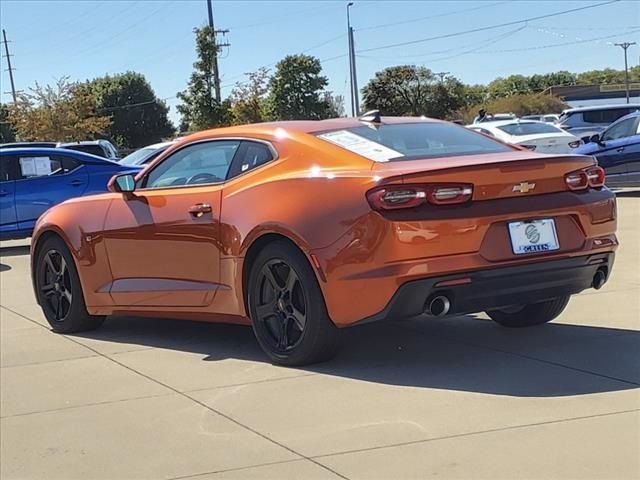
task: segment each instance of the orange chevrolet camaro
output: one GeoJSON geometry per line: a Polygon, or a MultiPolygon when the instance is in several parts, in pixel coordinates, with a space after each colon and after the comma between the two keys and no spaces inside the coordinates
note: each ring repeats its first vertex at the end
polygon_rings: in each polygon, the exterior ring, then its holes
{"type": "Polygon", "coordinates": [[[365,117],[258,124],[208,130],[180,140],[135,177],[127,173],[110,179],[109,193],[70,200],[48,210],[37,222],[32,242],[32,276],[37,299],[54,331],[66,333],[97,328],[107,315],[138,315],[251,324],[262,348],[274,363],[300,365],[327,359],[338,350],[340,328],[369,322],[422,316],[426,318],[485,312],[501,326],[522,327],[549,322],[561,313],[572,295],[588,288],[600,288],[610,276],[616,248],[616,197],[604,185],[604,173],[591,156],[546,155],[520,150],[454,124],[423,118],[387,118],[373,113],[365,117]]]}

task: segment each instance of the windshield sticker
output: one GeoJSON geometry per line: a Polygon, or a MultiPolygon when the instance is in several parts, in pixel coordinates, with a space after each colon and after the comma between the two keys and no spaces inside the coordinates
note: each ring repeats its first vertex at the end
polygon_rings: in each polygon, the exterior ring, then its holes
{"type": "Polygon", "coordinates": [[[377,162],[386,162],[394,158],[403,157],[403,154],[378,143],[365,138],[361,136],[345,130],[334,131],[318,135],[318,137],[335,144],[343,148],[377,162]]]}

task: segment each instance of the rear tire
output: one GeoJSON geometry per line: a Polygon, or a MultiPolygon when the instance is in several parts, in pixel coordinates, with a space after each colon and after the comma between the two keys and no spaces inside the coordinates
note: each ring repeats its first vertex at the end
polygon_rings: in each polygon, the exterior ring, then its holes
{"type": "Polygon", "coordinates": [[[104,321],[105,317],[88,315],[81,286],[74,260],[65,243],[61,238],[53,236],[44,240],[37,250],[35,268],[36,279],[35,283],[37,296],[45,317],[53,330],[58,333],[71,333],[92,330],[101,326],[104,321]]]}
{"type": "Polygon", "coordinates": [[[512,328],[519,328],[533,326],[543,324],[551,321],[561,314],[569,302],[570,296],[562,296],[548,301],[503,309],[487,311],[491,319],[502,326],[512,328]]]}
{"type": "Polygon", "coordinates": [[[261,347],[273,363],[286,366],[300,366],[328,360],[336,354],[340,346],[339,340],[340,332],[329,318],[323,296],[312,268],[303,253],[286,241],[279,240],[268,244],[259,252],[251,268],[248,284],[248,306],[254,332],[261,347]]]}

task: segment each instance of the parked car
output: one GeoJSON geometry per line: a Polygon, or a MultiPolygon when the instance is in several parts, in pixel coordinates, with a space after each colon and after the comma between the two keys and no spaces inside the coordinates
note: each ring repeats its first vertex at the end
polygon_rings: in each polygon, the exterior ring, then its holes
{"type": "Polygon", "coordinates": [[[57,146],[57,142],[14,142],[8,143],[0,144],[0,149],[7,148],[32,147],[42,147],[53,148],[57,146]]]}
{"type": "Polygon", "coordinates": [[[245,125],[201,132],[184,138],[137,174],[118,174],[109,183],[110,193],[71,200],[48,210],[39,220],[32,240],[32,274],[37,300],[54,331],[67,333],[97,328],[107,315],[140,315],[252,324],[259,344],[274,363],[297,366],[330,358],[338,349],[340,328],[378,320],[451,315],[485,311],[501,326],[522,327],[549,322],[562,312],[572,294],[604,284],[612,270],[616,242],[615,195],[604,186],[604,172],[589,155],[552,156],[524,151],[450,123],[420,118],[387,118],[371,112],[364,117],[245,125]],[[398,226],[409,234],[399,237],[398,226]]]}
{"type": "Polygon", "coordinates": [[[76,142],[58,143],[56,147],[79,151],[106,158],[115,161],[119,159],[118,151],[112,143],[106,140],[96,140],[92,141],[82,141],[76,142]]]}
{"type": "Polygon", "coordinates": [[[589,142],[577,149],[576,153],[596,156],[599,165],[605,169],[607,177],[607,185],[615,187],[640,187],[640,112],[636,111],[618,120],[605,129],[601,134],[595,134],[591,137],[589,142]]]}
{"type": "Polygon", "coordinates": [[[581,140],[573,135],[553,125],[546,123],[534,121],[522,120],[517,119],[497,122],[485,122],[468,126],[472,130],[477,131],[496,138],[502,141],[510,144],[519,145],[541,153],[551,153],[558,154],[571,153],[582,144],[581,140]]]}
{"type": "Polygon", "coordinates": [[[565,110],[561,113],[559,126],[565,130],[581,138],[588,137],[601,132],[609,125],[618,119],[640,109],[640,104],[619,104],[615,105],[595,106],[574,108],[565,110]]]}
{"type": "Polygon", "coordinates": [[[137,150],[128,155],[119,162],[124,165],[144,165],[149,163],[163,152],[169,147],[175,143],[175,141],[168,142],[164,142],[150,145],[137,150]]]}
{"type": "Polygon", "coordinates": [[[554,124],[559,122],[559,115],[555,114],[546,114],[542,115],[528,115],[520,117],[524,120],[531,120],[554,124]]]}
{"type": "Polygon", "coordinates": [[[99,157],[80,152],[56,148],[21,147],[23,148],[0,149],[0,239],[23,238],[30,236],[35,223],[39,216],[52,206],[70,198],[106,191],[108,180],[115,174],[124,172],[139,171],[137,167],[123,166],[99,157]]]}

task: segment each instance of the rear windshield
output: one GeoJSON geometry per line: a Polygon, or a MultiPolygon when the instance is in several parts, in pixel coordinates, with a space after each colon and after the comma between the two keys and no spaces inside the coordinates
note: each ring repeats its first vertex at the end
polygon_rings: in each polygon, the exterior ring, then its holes
{"type": "Polygon", "coordinates": [[[166,149],[162,147],[158,148],[150,148],[146,147],[138,150],[130,154],[123,158],[120,162],[121,164],[130,165],[140,165],[146,163],[150,156],[154,156],[155,157],[154,153],[159,153],[166,149]]]}
{"type": "Polygon", "coordinates": [[[557,133],[562,131],[558,128],[545,123],[514,123],[497,127],[499,129],[510,135],[516,136],[520,136],[538,134],[557,133]]]}
{"type": "Polygon", "coordinates": [[[103,149],[98,145],[87,144],[83,145],[66,145],[62,148],[80,151],[98,156],[105,157],[105,153],[103,149]]]}
{"type": "Polygon", "coordinates": [[[377,162],[411,160],[435,157],[498,153],[513,151],[513,149],[503,144],[459,126],[445,123],[426,123],[412,123],[364,126],[318,133],[318,137],[377,162]]]}

